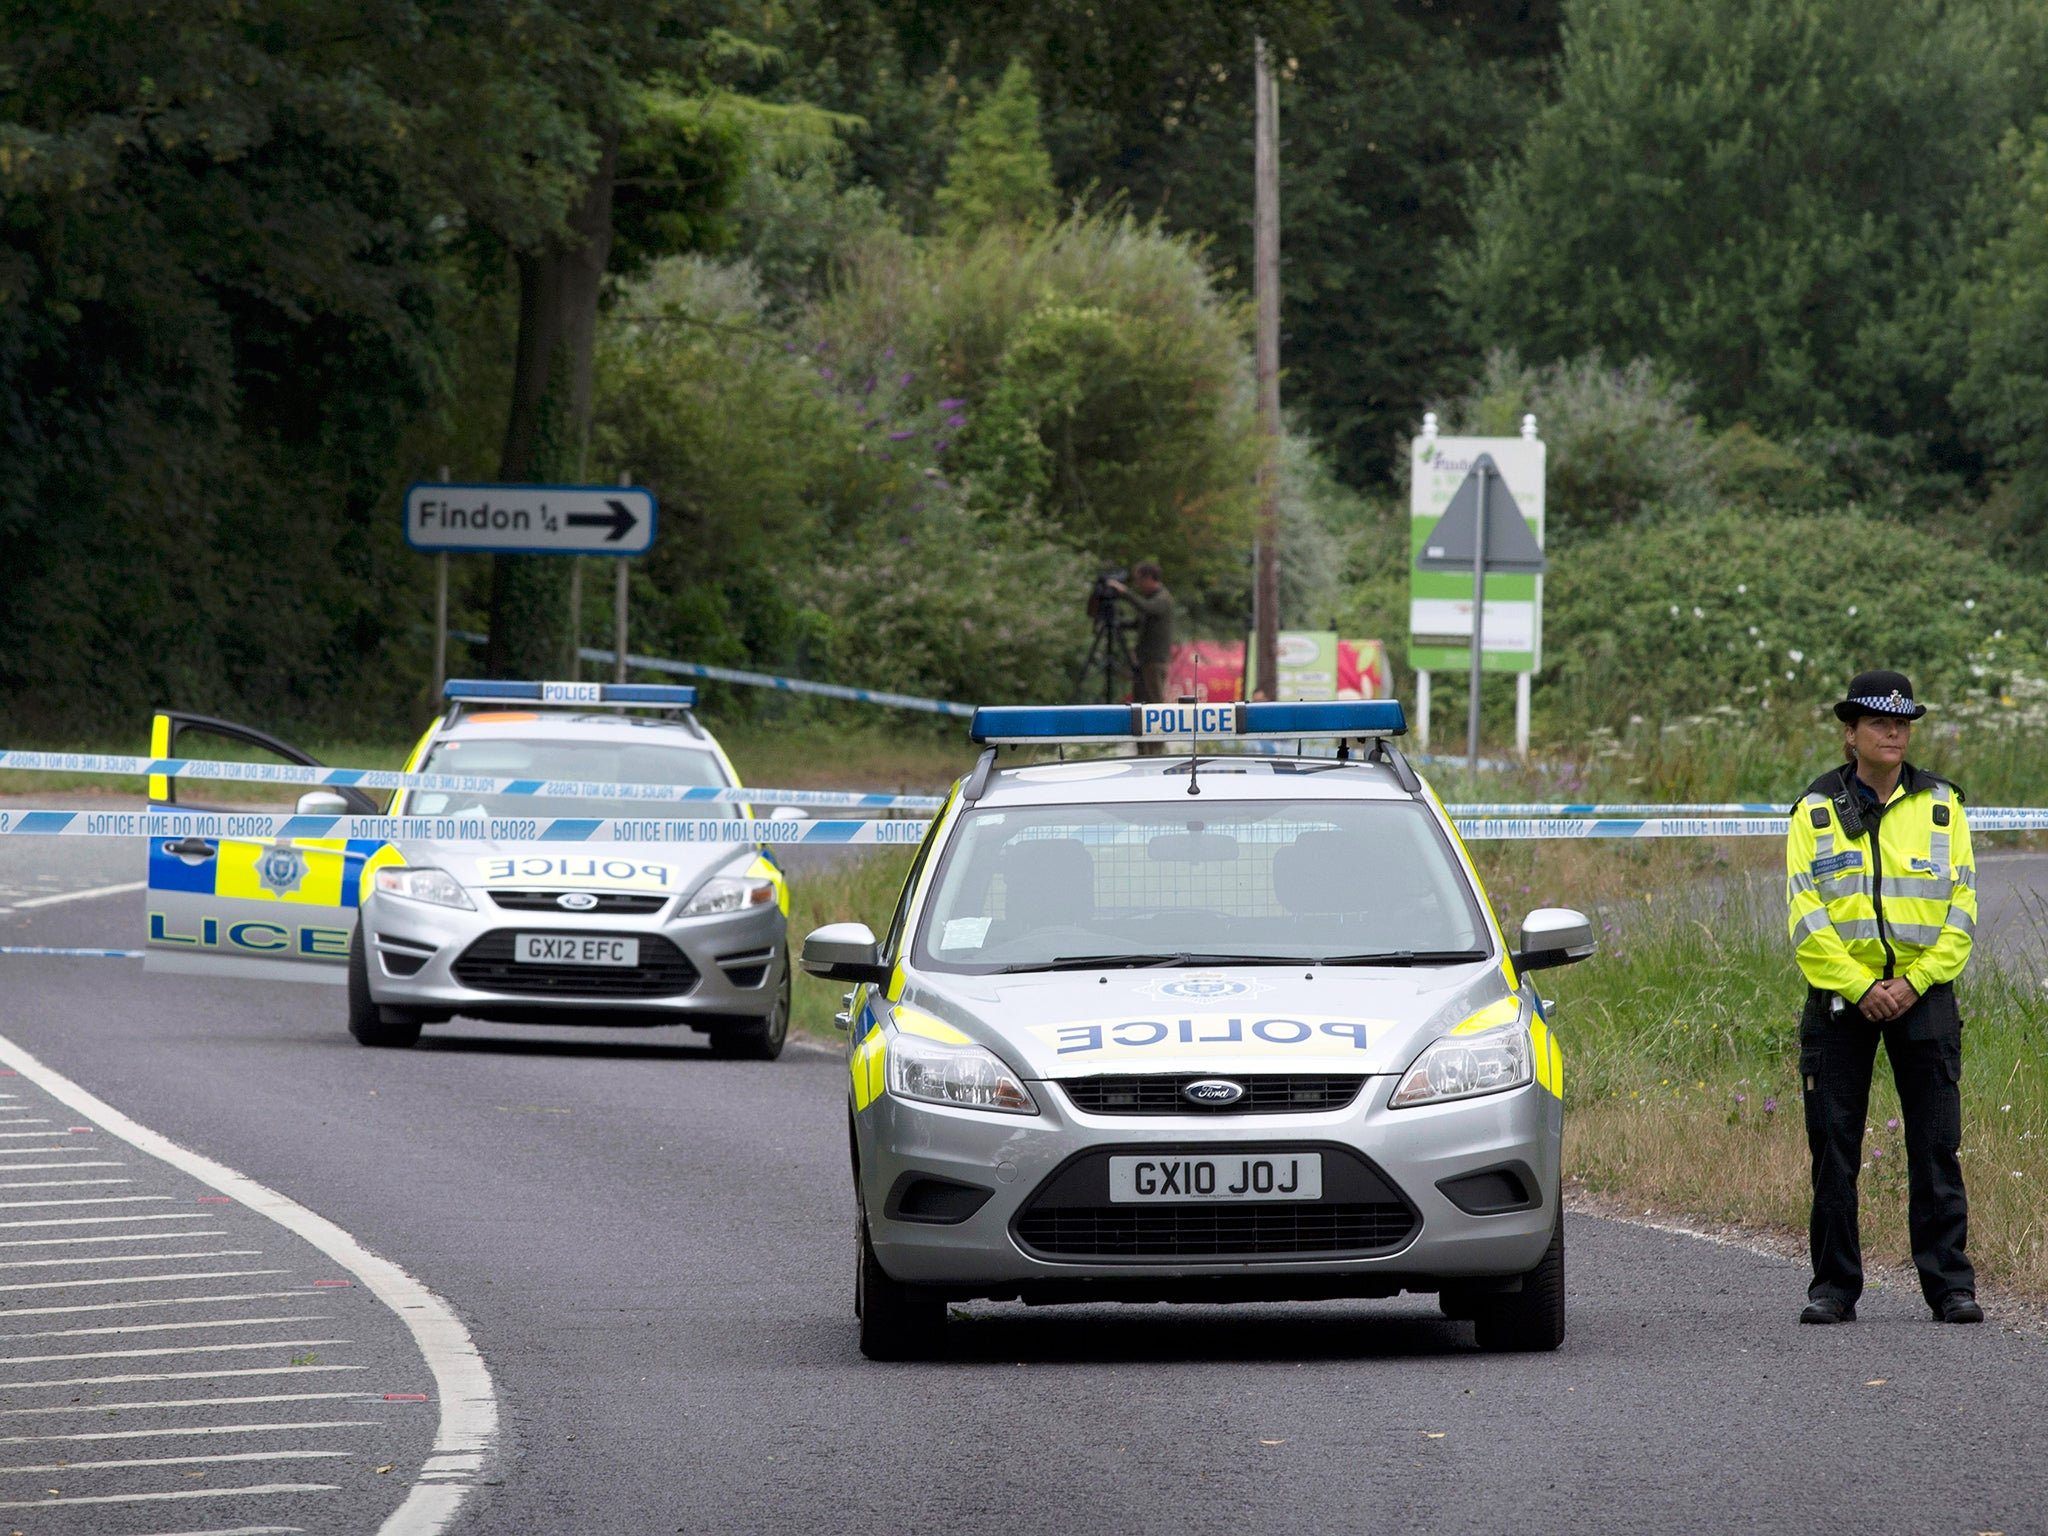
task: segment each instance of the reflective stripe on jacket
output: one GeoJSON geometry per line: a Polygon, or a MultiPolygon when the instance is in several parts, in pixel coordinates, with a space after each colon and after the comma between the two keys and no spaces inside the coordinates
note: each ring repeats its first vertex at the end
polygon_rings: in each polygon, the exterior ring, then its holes
{"type": "Polygon", "coordinates": [[[1945,781],[1907,765],[1881,814],[1874,802],[1858,797],[1851,768],[1838,769],[1817,779],[1791,812],[1787,851],[1788,922],[1800,969],[1811,986],[1856,1002],[1876,980],[1903,976],[1921,993],[1959,976],[1969,956],[1978,912],[1972,849],[1960,793],[1945,781]],[[1850,839],[1841,822],[1842,796],[1856,797],[1864,834],[1850,839]]]}

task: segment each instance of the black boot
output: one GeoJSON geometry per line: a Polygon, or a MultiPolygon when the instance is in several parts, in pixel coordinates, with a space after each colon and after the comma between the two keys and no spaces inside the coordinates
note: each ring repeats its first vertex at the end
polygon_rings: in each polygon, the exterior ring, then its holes
{"type": "Polygon", "coordinates": [[[1942,1323],[1963,1324],[1974,1324],[1983,1322],[1984,1314],[1972,1293],[1958,1290],[1950,1292],[1934,1305],[1933,1310],[1935,1320],[1942,1323]]]}
{"type": "Polygon", "coordinates": [[[1811,1299],[1802,1312],[1799,1319],[1802,1324],[1830,1325],[1853,1322],[1856,1316],[1854,1304],[1832,1296],[1822,1296],[1811,1299]]]}

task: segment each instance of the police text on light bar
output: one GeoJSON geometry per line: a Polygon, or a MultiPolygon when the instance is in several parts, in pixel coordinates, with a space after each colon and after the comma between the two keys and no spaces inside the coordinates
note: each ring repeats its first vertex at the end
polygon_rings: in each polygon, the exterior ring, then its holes
{"type": "Polygon", "coordinates": [[[551,705],[646,706],[676,708],[693,708],[698,690],[690,686],[568,681],[518,681],[450,679],[444,685],[444,697],[452,702],[551,705]]]}
{"type": "Polygon", "coordinates": [[[969,731],[972,740],[987,745],[1134,740],[1269,739],[1292,737],[1349,737],[1402,735],[1407,728],[1403,707],[1395,700],[1366,701],[1042,706],[989,706],[977,710],[969,731]]]}

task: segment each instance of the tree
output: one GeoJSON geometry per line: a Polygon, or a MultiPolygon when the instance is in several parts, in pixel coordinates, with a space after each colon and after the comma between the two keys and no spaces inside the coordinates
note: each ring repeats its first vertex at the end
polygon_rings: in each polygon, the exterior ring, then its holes
{"type": "Polygon", "coordinates": [[[1052,214],[1055,198],[1050,162],[1040,130],[1040,111],[1031,73],[1021,62],[1012,61],[996,89],[966,123],[948,165],[946,182],[937,191],[943,233],[968,242],[994,226],[1024,226],[1042,222],[1052,214]]]}
{"type": "Polygon", "coordinates": [[[2038,87],[2038,72],[1997,26],[1995,4],[1910,0],[1873,9],[1850,0],[1568,0],[1558,98],[1533,121],[1523,155],[1492,182],[1480,206],[1474,242],[1452,265],[1448,290],[1476,340],[1515,347],[1536,363],[1597,351],[1616,361],[1645,355],[1697,383],[1696,403],[1720,425],[1742,417],[1773,434],[1822,423],[1924,442],[1938,455],[1956,452],[1938,331],[1954,276],[1950,260],[1956,220],[2016,102],[2038,87]]]}

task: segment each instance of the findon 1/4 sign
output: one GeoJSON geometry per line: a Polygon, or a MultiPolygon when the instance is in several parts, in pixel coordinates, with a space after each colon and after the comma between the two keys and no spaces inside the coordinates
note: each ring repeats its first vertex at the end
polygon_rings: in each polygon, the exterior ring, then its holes
{"type": "Polygon", "coordinates": [[[404,533],[410,547],[426,552],[632,556],[647,553],[655,538],[657,506],[651,491],[622,486],[469,485],[419,482],[407,489],[404,533]]]}

